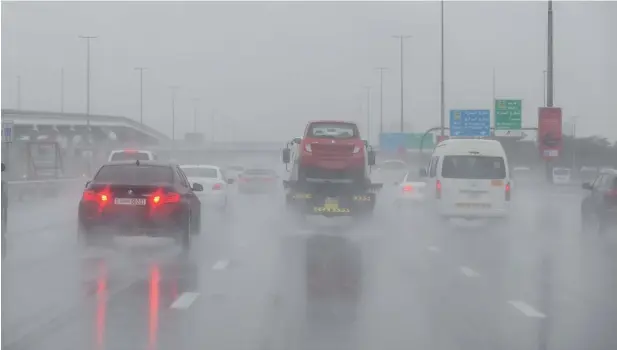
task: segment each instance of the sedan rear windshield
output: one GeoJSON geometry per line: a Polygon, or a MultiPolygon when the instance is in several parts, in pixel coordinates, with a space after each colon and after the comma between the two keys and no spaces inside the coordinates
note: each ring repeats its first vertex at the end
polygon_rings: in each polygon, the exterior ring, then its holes
{"type": "Polygon", "coordinates": [[[182,169],[188,178],[189,177],[214,178],[218,178],[218,173],[216,169],[211,168],[207,168],[189,167],[185,168],[183,167],[182,169]]]}
{"type": "Polygon", "coordinates": [[[445,156],[443,160],[442,173],[442,177],[446,178],[461,179],[506,179],[506,172],[504,159],[500,157],[474,156],[461,155],[459,156],[445,156]]]}
{"type": "Polygon", "coordinates": [[[111,160],[112,161],[117,161],[136,160],[150,160],[148,154],[143,152],[117,152],[112,155],[111,160]]]}
{"type": "Polygon", "coordinates": [[[124,164],[122,165],[106,165],[102,167],[94,177],[95,182],[115,184],[124,184],[145,185],[159,183],[173,183],[173,172],[172,167],[160,166],[124,164]]]}
{"type": "Polygon", "coordinates": [[[307,136],[313,138],[345,139],[354,138],[358,137],[359,133],[355,124],[347,123],[312,123],[309,128],[307,136]]]}

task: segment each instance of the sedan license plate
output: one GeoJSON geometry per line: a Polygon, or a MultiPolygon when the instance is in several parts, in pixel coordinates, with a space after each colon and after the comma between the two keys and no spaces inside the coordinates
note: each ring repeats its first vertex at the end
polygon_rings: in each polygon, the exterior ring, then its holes
{"type": "Polygon", "coordinates": [[[114,204],[119,205],[140,206],[145,206],[146,204],[146,199],[142,198],[116,198],[115,197],[114,204]]]}

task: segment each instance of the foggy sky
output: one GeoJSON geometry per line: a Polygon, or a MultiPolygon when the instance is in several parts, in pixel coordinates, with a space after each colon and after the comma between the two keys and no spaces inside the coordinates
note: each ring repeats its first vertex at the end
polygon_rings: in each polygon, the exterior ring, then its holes
{"type": "MultiPolygon", "coordinates": [[[[285,140],[302,133],[305,122],[314,119],[356,120],[365,129],[366,113],[366,86],[371,86],[372,140],[376,143],[379,121],[379,74],[373,68],[387,65],[384,82],[384,123],[387,131],[395,131],[400,116],[399,42],[390,36],[398,34],[414,35],[405,42],[405,119],[415,132],[439,125],[440,43],[439,2],[287,2],[267,3],[245,2],[3,2],[2,7],[2,108],[16,108],[18,74],[22,80],[22,109],[60,110],[60,69],[65,71],[65,112],[85,112],[86,44],[77,35],[98,35],[91,48],[92,61],[91,112],[139,118],[139,74],[132,68],[142,66],[149,68],[144,73],[144,121],[169,135],[171,128],[171,85],[178,85],[176,138],[193,129],[193,98],[200,98],[198,130],[221,140],[285,140]]],[[[493,66],[497,74],[497,97],[523,98],[523,125],[537,125],[537,107],[543,104],[543,71],[546,65],[546,2],[448,2],[445,7],[446,85],[446,108],[491,108],[493,66]]],[[[599,134],[617,140],[617,2],[603,3],[556,2],[555,6],[555,105],[564,108],[564,121],[578,115],[577,135],[599,134]]]]}

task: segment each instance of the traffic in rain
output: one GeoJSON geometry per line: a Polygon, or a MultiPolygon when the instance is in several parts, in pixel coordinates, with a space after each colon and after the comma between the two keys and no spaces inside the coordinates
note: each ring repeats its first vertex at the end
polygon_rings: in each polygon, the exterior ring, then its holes
{"type": "Polygon", "coordinates": [[[480,2],[448,1],[368,2],[19,2],[2,2],[2,219],[1,301],[2,350],[379,350],[617,350],[617,87],[617,2],[480,2]]]}

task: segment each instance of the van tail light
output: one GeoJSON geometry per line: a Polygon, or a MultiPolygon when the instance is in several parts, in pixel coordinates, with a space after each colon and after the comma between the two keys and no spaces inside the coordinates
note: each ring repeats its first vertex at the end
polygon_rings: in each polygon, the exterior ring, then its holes
{"type": "Polygon", "coordinates": [[[222,189],[222,185],[219,183],[217,183],[212,186],[212,190],[220,190],[222,189]]]}
{"type": "Polygon", "coordinates": [[[511,195],[511,187],[510,183],[507,183],[505,187],[505,199],[506,201],[510,201],[511,195]]]}
{"type": "Polygon", "coordinates": [[[442,191],[442,185],[439,179],[438,181],[437,179],[436,184],[436,199],[441,199],[442,191]]]}
{"type": "Polygon", "coordinates": [[[413,187],[411,185],[407,185],[403,187],[403,192],[411,192],[413,191],[413,187]]]}

